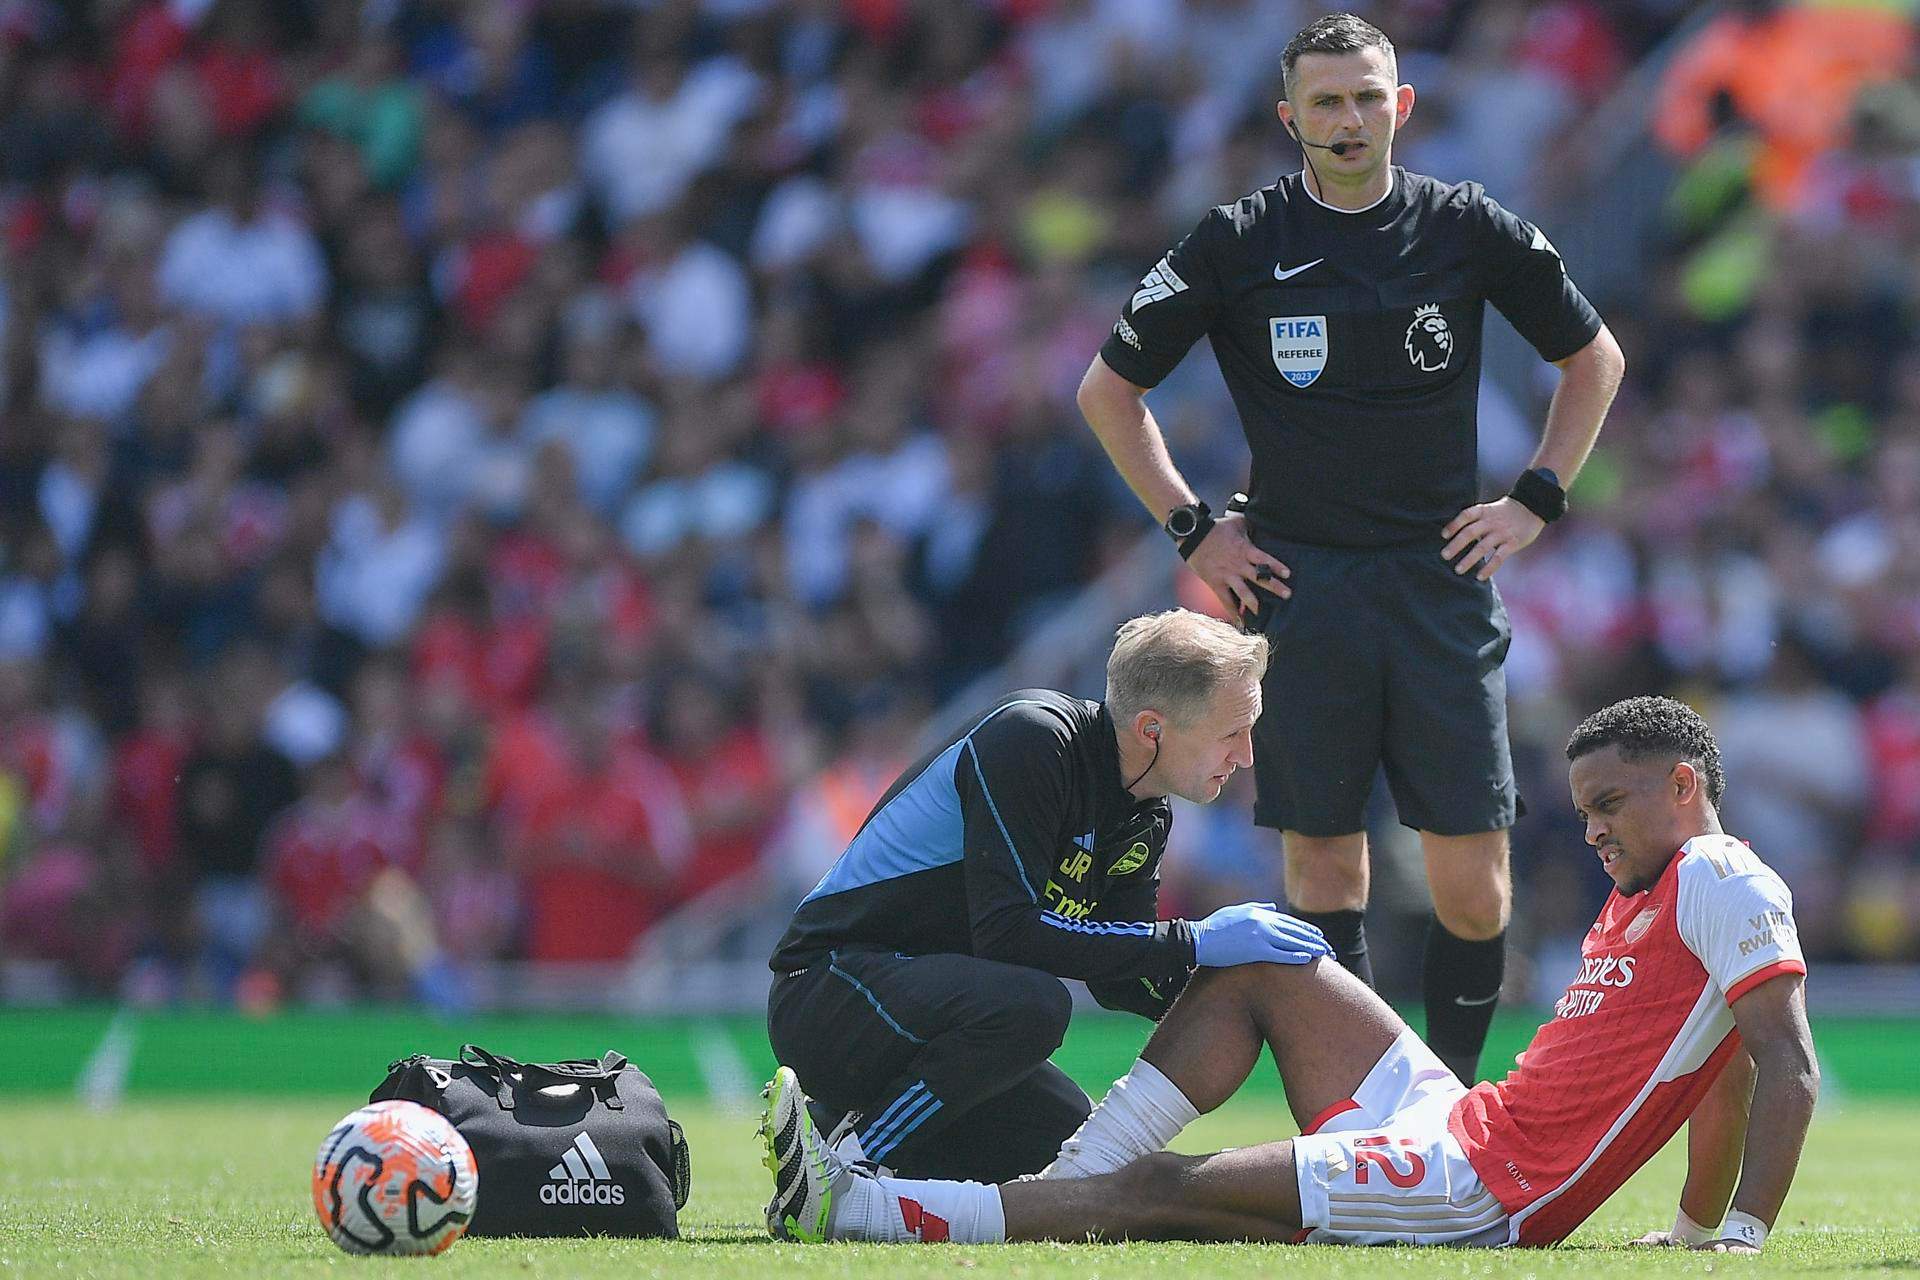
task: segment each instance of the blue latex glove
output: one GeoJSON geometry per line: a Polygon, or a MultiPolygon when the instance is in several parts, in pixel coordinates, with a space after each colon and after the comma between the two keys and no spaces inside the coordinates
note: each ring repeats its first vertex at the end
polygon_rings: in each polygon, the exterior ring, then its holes
{"type": "Polygon", "coordinates": [[[1274,903],[1245,903],[1222,907],[1194,925],[1196,964],[1205,967],[1226,967],[1263,962],[1299,965],[1332,953],[1330,946],[1317,926],[1280,912],[1274,903]]]}

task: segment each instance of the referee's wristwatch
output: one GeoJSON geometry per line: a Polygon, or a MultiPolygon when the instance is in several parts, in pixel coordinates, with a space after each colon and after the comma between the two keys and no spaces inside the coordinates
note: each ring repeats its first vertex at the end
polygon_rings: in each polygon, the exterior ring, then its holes
{"type": "Polygon", "coordinates": [[[1175,541],[1182,559],[1189,559],[1213,527],[1215,522],[1210,508],[1205,501],[1197,501],[1176,507],[1169,513],[1162,528],[1175,541]]]}
{"type": "Polygon", "coordinates": [[[1519,476],[1508,495],[1549,525],[1563,516],[1568,508],[1568,499],[1556,473],[1549,468],[1539,467],[1524,472],[1519,476]]]}

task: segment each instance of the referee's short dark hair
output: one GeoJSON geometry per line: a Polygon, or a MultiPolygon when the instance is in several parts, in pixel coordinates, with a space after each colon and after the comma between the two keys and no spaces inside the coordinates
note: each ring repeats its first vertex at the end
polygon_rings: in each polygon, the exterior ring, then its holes
{"type": "Polygon", "coordinates": [[[1691,708],[1674,699],[1658,696],[1640,696],[1617,702],[1591,714],[1575,729],[1565,749],[1569,762],[1609,746],[1617,746],[1625,759],[1637,761],[1662,756],[1688,762],[1700,772],[1709,802],[1718,806],[1725,788],[1725,776],[1716,739],[1703,718],[1691,708]]]}
{"type": "Polygon", "coordinates": [[[1391,41],[1383,31],[1356,15],[1342,12],[1323,16],[1301,30],[1288,42],[1282,54],[1283,88],[1290,99],[1296,61],[1304,54],[1347,54],[1370,48],[1380,48],[1397,64],[1397,56],[1391,41]]]}

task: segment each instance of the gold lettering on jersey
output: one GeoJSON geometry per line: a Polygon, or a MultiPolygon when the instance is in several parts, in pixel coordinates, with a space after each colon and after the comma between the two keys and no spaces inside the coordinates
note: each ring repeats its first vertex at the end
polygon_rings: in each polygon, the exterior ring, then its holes
{"type": "Polygon", "coordinates": [[[1747,918],[1747,927],[1757,932],[1738,943],[1739,954],[1744,957],[1764,948],[1775,944],[1777,934],[1791,935],[1795,930],[1786,910],[1770,909],[1762,913],[1747,918]]]}
{"type": "Polygon", "coordinates": [[[1092,856],[1084,851],[1078,851],[1063,859],[1059,866],[1060,873],[1068,879],[1079,881],[1092,866],[1092,856]]]}
{"type": "Polygon", "coordinates": [[[1047,909],[1058,915],[1071,919],[1086,919],[1098,905],[1098,900],[1072,898],[1067,896],[1062,886],[1051,879],[1046,884],[1043,896],[1047,904],[1047,909]]]}

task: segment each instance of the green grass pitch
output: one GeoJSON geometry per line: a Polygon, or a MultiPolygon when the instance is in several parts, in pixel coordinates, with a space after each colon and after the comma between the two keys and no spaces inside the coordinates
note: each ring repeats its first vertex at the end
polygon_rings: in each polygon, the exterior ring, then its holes
{"type": "MultiPolygon", "coordinates": [[[[1230,1245],[806,1246],[775,1244],[764,1235],[761,1210],[769,1190],[748,1112],[688,1106],[677,1109],[692,1146],[695,1187],[679,1242],[599,1240],[535,1241],[463,1240],[438,1260],[358,1259],[341,1254],[322,1234],[308,1200],[312,1154],[331,1123],[358,1099],[205,1098],[188,1101],[137,1100],[100,1114],[63,1099],[0,1098],[0,1280],[16,1276],[272,1276],[419,1268],[464,1276],[608,1276],[953,1277],[957,1272],[1028,1277],[1524,1277],[1612,1275],[1920,1275],[1920,1106],[1865,1100],[1823,1104],[1792,1197],[1763,1258],[1628,1253],[1619,1244],[1637,1233],[1670,1224],[1684,1157],[1677,1141],[1559,1250],[1497,1252],[1230,1245]]],[[[1234,1101],[1184,1134],[1179,1148],[1194,1151],[1292,1132],[1284,1110],[1270,1097],[1234,1101]]]]}

